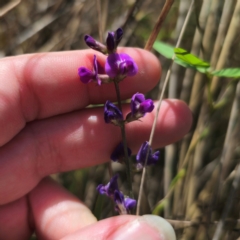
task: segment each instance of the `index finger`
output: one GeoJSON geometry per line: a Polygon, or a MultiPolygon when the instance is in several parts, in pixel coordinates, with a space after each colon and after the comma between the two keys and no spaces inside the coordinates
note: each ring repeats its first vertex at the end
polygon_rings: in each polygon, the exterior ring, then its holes
{"type": "MultiPolygon", "coordinates": [[[[0,60],[0,73],[1,77],[0,92],[0,146],[6,143],[24,127],[27,122],[37,119],[40,119],[72,111],[85,107],[90,104],[104,103],[107,99],[113,101],[116,97],[113,84],[105,84],[99,88],[94,82],[86,85],[80,82],[77,69],[82,66],[92,69],[93,54],[96,54],[100,65],[104,66],[106,56],[91,50],[82,50],[80,51],[50,53],[32,54],[6,58],[0,60]]],[[[124,48],[120,50],[129,54],[137,63],[139,70],[138,75],[126,79],[120,83],[121,94],[123,99],[129,98],[132,94],[138,91],[144,93],[152,89],[159,79],[160,73],[160,66],[158,60],[150,53],[140,49],[124,48]]]]}

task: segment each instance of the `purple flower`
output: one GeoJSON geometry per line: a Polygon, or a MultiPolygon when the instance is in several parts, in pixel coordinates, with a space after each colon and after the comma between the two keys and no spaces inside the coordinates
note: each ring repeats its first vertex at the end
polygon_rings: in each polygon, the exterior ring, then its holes
{"type": "Polygon", "coordinates": [[[98,75],[98,70],[97,59],[96,55],[94,55],[93,62],[93,71],[90,70],[84,67],[80,67],[78,70],[78,74],[80,78],[81,81],[86,84],[93,81],[97,82],[98,85],[101,85],[101,80],[98,75]]]}
{"type": "Polygon", "coordinates": [[[136,205],[136,200],[132,199],[128,197],[124,197],[124,196],[121,191],[119,191],[118,185],[117,181],[118,175],[114,175],[116,176],[113,176],[108,184],[104,186],[105,185],[101,184],[97,187],[98,192],[101,194],[102,194],[106,195],[114,200],[115,204],[115,209],[121,214],[128,214],[132,208],[134,208],[136,205]]]}
{"type": "Polygon", "coordinates": [[[120,28],[119,28],[114,32],[108,32],[108,35],[106,40],[106,44],[109,55],[110,54],[115,52],[117,47],[121,40],[123,35],[123,30],[120,28]]]}
{"type": "Polygon", "coordinates": [[[124,197],[124,195],[119,190],[115,190],[114,195],[114,201],[116,205],[115,207],[116,211],[118,211],[121,215],[130,213],[130,210],[136,206],[136,200],[132,199],[128,197],[124,197]]]}
{"type": "Polygon", "coordinates": [[[159,151],[156,151],[153,155],[152,150],[152,149],[147,141],[145,141],[142,145],[136,157],[137,164],[137,168],[138,170],[142,169],[145,164],[146,158],[146,156],[147,158],[147,162],[146,165],[151,165],[156,164],[157,160],[158,161],[160,153],[159,151]],[[147,152],[148,154],[148,158],[147,156],[147,152]]]}
{"type": "Polygon", "coordinates": [[[105,54],[107,51],[107,50],[106,46],[101,43],[97,41],[92,37],[88,35],[85,35],[84,38],[85,42],[89,47],[93,49],[101,52],[105,54]]]}
{"type": "Polygon", "coordinates": [[[108,100],[105,104],[104,109],[104,119],[106,123],[113,123],[113,124],[118,126],[121,125],[122,121],[123,121],[123,117],[122,113],[117,106],[116,106],[108,100]]]}
{"type": "MultiPolygon", "coordinates": [[[[116,161],[121,163],[124,162],[125,155],[124,152],[124,147],[122,142],[120,142],[114,150],[110,157],[112,161],[116,162],[116,161]]],[[[131,149],[127,148],[128,150],[128,155],[130,158],[131,154],[131,149]]]]}
{"type": "Polygon", "coordinates": [[[109,197],[114,197],[114,194],[116,190],[119,191],[118,187],[117,178],[118,180],[118,175],[116,175],[111,178],[109,183],[108,184],[104,186],[103,184],[98,185],[97,190],[98,190],[100,194],[104,194],[108,196],[109,197]]]}
{"type": "Polygon", "coordinates": [[[105,66],[105,71],[109,77],[114,78],[116,77],[117,78],[121,80],[127,76],[133,76],[137,74],[138,68],[136,64],[132,58],[128,55],[124,53],[119,54],[115,53],[108,55],[108,57],[105,66]]]}
{"type": "Polygon", "coordinates": [[[154,108],[154,104],[152,100],[150,99],[145,99],[145,97],[144,95],[140,93],[137,93],[133,95],[131,101],[131,111],[127,116],[127,122],[130,122],[138,119],[144,116],[148,112],[152,112],[154,108]]]}
{"type": "Polygon", "coordinates": [[[140,93],[137,93],[133,95],[131,101],[131,111],[134,116],[138,118],[142,117],[148,112],[152,112],[153,108],[154,110],[154,105],[152,100],[150,99],[145,100],[145,96],[144,95],[140,93]]]}

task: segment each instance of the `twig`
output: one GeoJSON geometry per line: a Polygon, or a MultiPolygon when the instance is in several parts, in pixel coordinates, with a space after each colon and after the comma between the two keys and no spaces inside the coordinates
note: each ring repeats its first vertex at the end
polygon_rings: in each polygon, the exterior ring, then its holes
{"type": "Polygon", "coordinates": [[[146,44],[144,49],[147,50],[151,51],[153,45],[156,39],[162,25],[174,1],[175,0],[166,0],[166,1],[162,10],[157,21],[151,34],[146,44]]]}

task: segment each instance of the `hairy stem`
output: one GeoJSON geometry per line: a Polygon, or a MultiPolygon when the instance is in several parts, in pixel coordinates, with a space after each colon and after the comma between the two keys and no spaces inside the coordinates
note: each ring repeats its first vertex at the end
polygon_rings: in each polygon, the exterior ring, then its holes
{"type": "MultiPolygon", "coordinates": [[[[127,177],[127,181],[129,192],[129,197],[133,198],[132,184],[131,161],[128,156],[128,152],[127,145],[126,137],[125,124],[123,123],[121,127],[121,132],[124,149],[125,160],[126,170],[127,177]]],[[[115,80],[114,83],[117,96],[118,106],[121,112],[122,112],[122,106],[121,102],[120,91],[118,83],[115,80]]]]}

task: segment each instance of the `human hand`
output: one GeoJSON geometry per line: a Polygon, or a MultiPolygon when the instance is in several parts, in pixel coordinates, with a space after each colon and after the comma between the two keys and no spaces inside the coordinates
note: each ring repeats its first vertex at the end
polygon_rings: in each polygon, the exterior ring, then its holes
{"type": "MultiPolygon", "coordinates": [[[[85,108],[90,104],[105,103],[106,100],[114,101],[116,98],[113,84],[106,84],[100,87],[93,83],[85,85],[80,82],[77,72],[78,66],[84,66],[91,69],[93,53],[97,55],[99,63],[104,67],[105,55],[89,50],[67,52],[34,54],[0,59],[0,195],[0,239],[27,239],[35,231],[39,239],[118,239],[113,235],[120,233],[121,239],[147,235],[149,239],[155,239],[159,234],[158,230],[142,218],[128,215],[111,218],[98,222],[88,208],[79,200],[48,177],[49,174],[88,167],[107,162],[114,147],[121,141],[120,130],[114,126],[105,124],[103,118],[103,108],[85,108]],[[128,227],[137,222],[133,228],[128,227]],[[130,232],[122,229],[132,229],[130,232]]],[[[186,104],[178,100],[165,100],[162,104],[155,134],[153,148],[162,147],[180,139],[187,133],[191,125],[191,114],[186,104]]],[[[140,92],[145,93],[154,87],[159,79],[161,71],[158,61],[151,53],[138,49],[131,48],[123,50],[133,57],[140,69],[138,74],[120,83],[122,99],[130,98],[133,93],[140,92]]],[[[127,139],[130,148],[136,153],[140,145],[149,138],[155,111],[143,117],[142,122],[135,121],[126,125],[127,139]]],[[[127,113],[128,106],[124,106],[123,112],[127,113]]]]}

